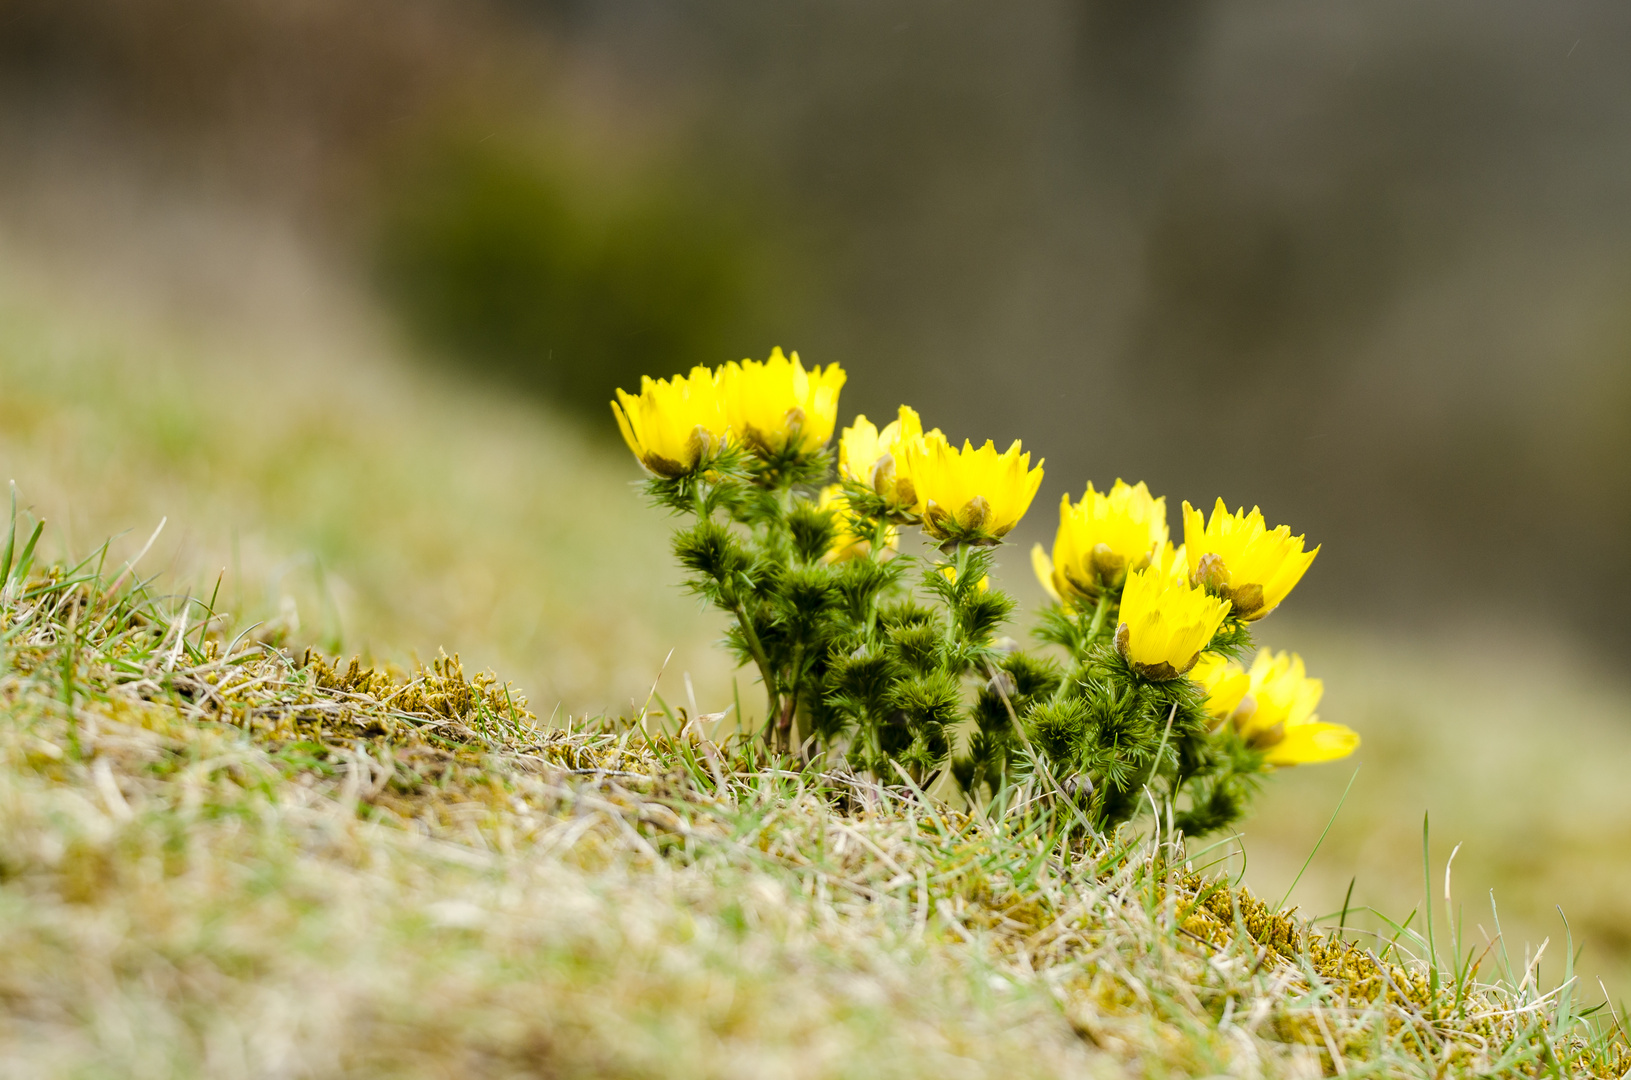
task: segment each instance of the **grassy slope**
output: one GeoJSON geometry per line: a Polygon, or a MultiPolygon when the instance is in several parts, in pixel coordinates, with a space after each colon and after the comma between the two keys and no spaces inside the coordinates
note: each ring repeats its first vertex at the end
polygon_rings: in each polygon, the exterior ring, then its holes
{"type": "Polygon", "coordinates": [[[341,1073],[585,1076],[1042,1076],[1097,1073],[1314,1075],[1365,1068],[1396,1076],[1461,1073],[1620,1075],[1628,1055],[1578,1019],[1573,993],[1457,979],[1320,934],[1185,864],[1176,849],[1132,835],[1071,845],[1051,835],[1030,791],[1005,811],[968,818],[916,793],[757,764],[695,730],[670,738],[640,724],[544,729],[512,690],[446,660],[403,674],[333,666],[237,635],[206,606],[97,572],[96,561],[9,580],[0,607],[4,644],[0,721],[0,985],[10,1075],[329,1075],[341,1073]]]}
{"type": "MultiPolygon", "coordinates": [[[[727,821],[702,859],[651,858],[663,830],[600,804],[643,805],[653,790],[631,776],[611,788],[510,760],[471,773],[486,805],[427,821],[438,843],[349,812],[394,790],[384,769],[177,714],[162,702],[84,736],[85,762],[53,758],[39,738],[65,750],[56,658],[12,685],[6,717],[8,873],[0,893],[17,959],[3,968],[10,1033],[36,1071],[251,1072],[327,1071],[338,1064],[555,1071],[829,1073],[1004,1071],[1055,1073],[1073,1061],[1242,1069],[1258,1055],[1284,1070],[1320,1057],[1269,1038],[1303,992],[1266,961],[1219,1003],[1229,972],[1197,965],[1195,943],[1154,927],[1140,862],[1121,868],[1127,927],[1044,956],[1068,923],[1007,925],[1011,893],[983,891],[902,813],[847,815],[808,798],[774,818],[816,862],[847,846],[836,877],[799,872],[729,838],[783,803],[784,790],[724,792],[707,814],[727,821]],[[1205,1019],[1267,1001],[1251,1038],[1205,1019]],[[1107,1027],[1084,1007],[1105,990],[1136,1006],[1107,1027]],[[974,943],[951,927],[975,898],[974,943]],[[507,787],[544,784],[518,811],[507,787]],[[386,784],[369,802],[362,774],[386,784]]],[[[550,714],[644,698],[669,646],[680,645],[663,683],[671,701],[686,697],[677,673],[692,670],[704,705],[730,692],[706,624],[667,585],[661,528],[626,490],[627,465],[519,406],[355,359],[356,347],[288,353],[133,323],[97,324],[97,309],[16,289],[0,314],[0,456],[51,523],[44,548],[79,555],[122,528],[114,562],[133,554],[160,513],[172,522],[142,566],[205,593],[226,565],[220,604],[241,627],[295,603],[303,624],[290,640],[329,642],[404,662],[445,645],[517,679],[550,714]]],[[[1530,680],[1516,700],[1545,698],[1558,734],[1525,732],[1526,710],[1425,660],[1391,683],[1400,652],[1337,641],[1327,659],[1358,658],[1332,677],[1334,705],[1365,730],[1385,779],[1354,834],[1345,819],[1298,894],[1333,909],[1356,862],[1417,883],[1407,826],[1425,792],[1456,809],[1472,850],[1502,850],[1512,815],[1485,820],[1510,783],[1487,794],[1476,781],[1564,775],[1537,747],[1572,741],[1613,744],[1616,701],[1582,724],[1567,675],[1530,680]]],[[[1252,880],[1281,893],[1346,778],[1311,770],[1278,781],[1254,823],[1252,880]]],[[[1590,808],[1575,787],[1527,804],[1531,891],[1567,901],[1583,870],[1614,850],[1612,828],[1560,851],[1590,808]]],[[[988,830],[974,833],[997,867],[1037,853],[988,830]]],[[[1031,873],[1024,900],[1069,912],[1073,897],[1031,873]]],[[[1376,1019],[1330,1013],[1333,1039],[1353,1028],[1362,1052],[1376,1019]]],[[[505,737],[468,753],[496,760],[514,750],[505,737]]],[[[1396,1039],[1389,1052],[1406,1072],[1416,1051],[1396,1039]]],[[[1383,898],[1396,913],[1414,899],[1405,888],[1383,898]]],[[[675,764],[636,753],[633,772],[675,764]]],[[[1623,926],[1606,889],[1601,923],[1623,926]]]]}

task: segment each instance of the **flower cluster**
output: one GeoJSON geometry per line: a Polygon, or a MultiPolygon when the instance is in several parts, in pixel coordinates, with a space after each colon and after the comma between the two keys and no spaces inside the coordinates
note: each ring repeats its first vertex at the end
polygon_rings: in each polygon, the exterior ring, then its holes
{"type": "Polygon", "coordinates": [[[734,619],[726,640],[742,662],[756,667],[769,699],[763,740],[776,753],[835,756],[887,783],[902,775],[925,785],[948,769],[971,800],[1044,770],[1097,828],[1134,817],[1153,791],[1168,799],[1185,830],[1198,834],[1237,819],[1258,775],[1277,767],[1328,760],[1353,752],[1358,736],[1313,714],[1322,689],[1296,657],[1265,653],[1243,668],[1252,625],[1279,607],[1318,555],[1284,525],[1269,529],[1260,510],[1230,512],[1220,499],[1208,520],[1184,502],[1182,546],[1171,543],[1165,502],[1140,482],[1064,498],[1052,551],[1035,546],[1032,566],[1053,602],[1035,633],[1064,650],[1064,660],[1028,653],[997,634],[1015,604],[990,582],[995,550],[1029,510],[1044,474],[1018,441],[1000,453],[994,442],[955,444],[906,405],[883,428],[858,415],[830,451],[845,373],[837,364],[812,369],[776,348],[766,361],[745,360],[662,380],[644,379],[638,395],[619,390],[612,408],[625,441],[648,473],[652,499],[694,519],[675,534],[674,549],[693,589],[734,619]],[[901,529],[918,527],[928,543],[921,556],[901,550],[901,529]]]}

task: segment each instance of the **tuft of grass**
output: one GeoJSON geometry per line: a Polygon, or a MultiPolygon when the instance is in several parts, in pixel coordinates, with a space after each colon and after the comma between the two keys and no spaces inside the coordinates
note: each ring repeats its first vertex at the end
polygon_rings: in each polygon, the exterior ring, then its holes
{"type": "Polygon", "coordinates": [[[1579,1009],[1575,982],[1543,994],[1529,972],[1494,973],[1495,946],[1443,968],[1408,930],[1379,952],[1272,908],[1219,873],[1219,848],[1191,852],[1167,832],[1068,839],[1051,832],[1043,791],[1022,789],[975,813],[958,812],[920,792],[761,758],[751,744],[714,738],[725,718],[680,712],[540,724],[514,689],[491,675],[468,676],[456,657],[399,670],[285,650],[238,627],[201,598],[161,594],[153,580],[110,570],[103,549],[77,565],[13,566],[0,590],[0,1031],[14,1075],[263,1076],[355,1073],[524,1076],[1017,1076],[1246,1073],[1271,1076],[1623,1075],[1631,1055],[1613,1017],[1579,1009]]]}

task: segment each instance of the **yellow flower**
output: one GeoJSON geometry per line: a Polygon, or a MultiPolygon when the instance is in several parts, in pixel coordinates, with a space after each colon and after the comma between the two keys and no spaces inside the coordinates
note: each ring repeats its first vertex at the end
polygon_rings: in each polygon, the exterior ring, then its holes
{"type": "MultiPolygon", "coordinates": [[[[833,541],[822,562],[833,563],[867,556],[871,549],[870,541],[855,534],[848,503],[843,496],[843,489],[838,485],[829,485],[821,491],[817,509],[830,511],[835,528],[833,541]]],[[[898,542],[898,530],[891,525],[887,530],[885,544],[888,549],[896,549],[898,542]]]]}
{"type": "MultiPolygon", "coordinates": [[[[1320,722],[1315,711],[1324,690],[1321,680],[1307,678],[1302,658],[1293,654],[1263,652],[1258,653],[1247,676],[1249,683],[1244,696],[1232,711],[1230,718],[1247,744],[1261,751],[1269,765],[1284,766],[1327,761],[1345,757],[1359,746],[1359,735],[1344,725],[1320,722]]],[[[1228,665],[1239,673],[1239,665],[1228,665]]]]}
{"type": "Polygon", "coordinates": [[[1057,603],[1063,603],[1063,599],[1054,581],[1054,569],[1047,553],[1040,543],[1032,545],[1031,558],[1033,571],[1039,583],[1050,598],[1057,603]]]}
{"type": "Polygon", "coordinates": [[[806,372],[795,351],[789,360],[778,346],[767,361],[744,360],[721,367],[717,377],[727,422],[744,444],[764,456],[788,450],[807,453],[819,449],[830,440],[835,426],[839,393],[847,375],[836,363],[806,372]]]}
{"type": "Polygon", "coordinates": [[[917,491],[904,459],[904,446],[924,436],[920,417],[912,407],[901,405],[897,418],[880,431],[863,415],[858,415],[854,423],[841,433],[839,445],[839,468],[842,475],[870,487],[887,501],[892,511],[908,512],[917,504],[917,491]]]}
{"type": "MultiPolygon", "coordinates": [[[[1128,573],[1148,567],[1167,541],[1168,531],[1164,498],[1152,498],[1144,482],[1131,487],[1118,478],[1108,495],[1096,491],[1090,482],[1080,502],[1073,506],[1067,493],[1060,505],[1060,523],[1054,542],[1048,580],[1055,596],[1094,600],[1103,592],[1115,592],[1122,587],[1128,573]]],[[[1040,578],[1047,560],[1038,544],[1031,558],[1040,578]]]]}
{"type": "Polygon", "coordinates": [[[1257,705],[1248,696],[1251,686],[1250,676],[1241,666],[1216,653],[1205,653],[1188,675],[1207,692],[1206,710],[1215,720],[1214,729],[1237,718],[1242,712],[1248,717],[1257,705]]]}
{"type": "Polygon", "coordinates": [[[1043,475],[1042,462],[1032,469],[1018,439],[1001,455],[989,439],[978,451],[966,440],[961,450],[954,449],[937,430],[904,445],[904,459],[918,498],[916,510],[922,519],[924,530],[936,539],[986,544],[995,543],[1023,517],[1035,495],[1043,475]]]}
{"type": "Polygon", "coordinates": [[[698,366],[687,376],[675,376],[670,380],[654,380],[643,376],[639,396],[618,389],[612,408],[625,441],[643,466],[657,475],[671,478],[686,475],[710,460],[729,431],[713,371],[698,366]]]}
{"type": "Polygon", "coordinates": [[[1303,576],[1320,549],[1304,552],[1304,536],[1291,537],[1288,525],[1266,530],[1260,509],[1230,513],[1220,497],[1208,522],[1186,501],[1183,505],[1185,537],[1191,580],[1232,603],[1234,616],[1244,621],[1256,621],[1273,611],[1303,576]]]}
{"type": "Polygon", "coordinates": [[[1200,654],[1218,630],[1228,613],[1228,604],[1187,583],[1148,569],[1129,574],[1121,599],[1120,620],[1114,639],[1118,650],[1140,674],[1155,681],[1178,678],[1194,667],[1200,654]]]}

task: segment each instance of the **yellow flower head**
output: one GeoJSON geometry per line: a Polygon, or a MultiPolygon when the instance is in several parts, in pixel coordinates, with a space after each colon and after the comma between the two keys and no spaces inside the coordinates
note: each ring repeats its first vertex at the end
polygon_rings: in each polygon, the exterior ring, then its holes
{"type": "Polygon", "coordinates": [[[1229,611],[1227,603],[1186,582],[1162,575],[1157,570],[1147,569],[1129,574],[1121,597],[1120,622],[1114,639],[1118,650],[1139,673],[1155,681],[1178,678],[1194,667],[1200,654],[1218,630],[1229,611]]]}
{"type": "Polygon", "coordinates": [[[688,376],[675,376],[670,380],[655,380],[644,376],[638,397],[619,389],[612,408],[625,441],[643,466],[657,475],[671,478],[689,474],[711,459],[729,431],[714,375],[707,368],[695,367],[688,376]]]}
{"type": "MultiPolygon", "coordinates": [[[[1164,498],[1152,498],[1144,482],[1131,487],[1118,478],[1108,495],[1096,491],[1090,482],[1080,502],[1073,506],[1067,493],[1060,505],[1060,523],[1054,543],[1049,576],[1055,595],[1093,601],[1103,592],[1116,592],[1122,587],[1128,573],[1148,567],[1167,541],[1168,531],[1164,498]]],[[[1033,551],[1033,565],[1040,566],[1033,551]]]]}
{"type": "Polygon", "coordinates": [[[1249,683],[1244,696],[1232,711],[1230,718],[1247,744],[1261,751],[1269,765],[1284,766],[1327,761],[1345,757],[1360,745],[1359,735],[1344,725],[1320,722],[1315,712],[1323,692],[1322,681],[1307,677],[1302,659],[1294,654],[1274,653],[1259,651],[1247,675],[1249,683]]]}
{"type": "Polygon", "coordinates": [[[904,458],[904,445],[921,439],[924,434],[919,416],[911,407],[902,405],[897,418],[880,431],[863,415],[859,415],[852,426],[842,432],[839,445],[839,468],[842,475],[870,487],[888,502],[893,511],[908,512],[917,504],[917,491],[904,458]]]}
{"type": "Polygon", "coordinates": [[[915,510],[921,516],[924,530],[936,539],[987,544],[996,542],[1017,524],[1032,502],[1043,476],[1042,461],[1033,470],[1017,439],[1007,451],[999,454],[990,440],[977,450],[966,440],[961,450],[954,449],[937,430],[904,445],[904,457],[918,500],[915,510]]]}
{"type": "Polygon", "coordinates": [[[723,366],[716,375],[728,425],[747,447],[764,456],[788,450],[811,453],[829,442],[835,426],[839,393],[847,375],[836,363],[806,372],[795,351],[789,360],[778,346],[767,361],[744,360],[723,366]]]}
{"type": "Polygon", "coordinates": [[[1260,509],[1230,513],[1220,497],[1208,522],[1186,501],[1183,505],[1185,537],[1191,580],[1232,603],[1234,616],[1244,621],[1256,621],[1274,610],[1302,577],[1320,550],[1304,551],[1304,536],[1292,537],[1288,525],[1266,530],[1260,509]]]}
{"type": "Polygon", "coordinates": [[[1214,730],[1226,723],[1248,717],[1255,708],[1255,702],[1248,697],[1252,681],[1244,668],[1220,655],[1205,652],[1190,673],[1190,677],[1207,692],[1206,710],[1215,720],[1214,730]]]}

